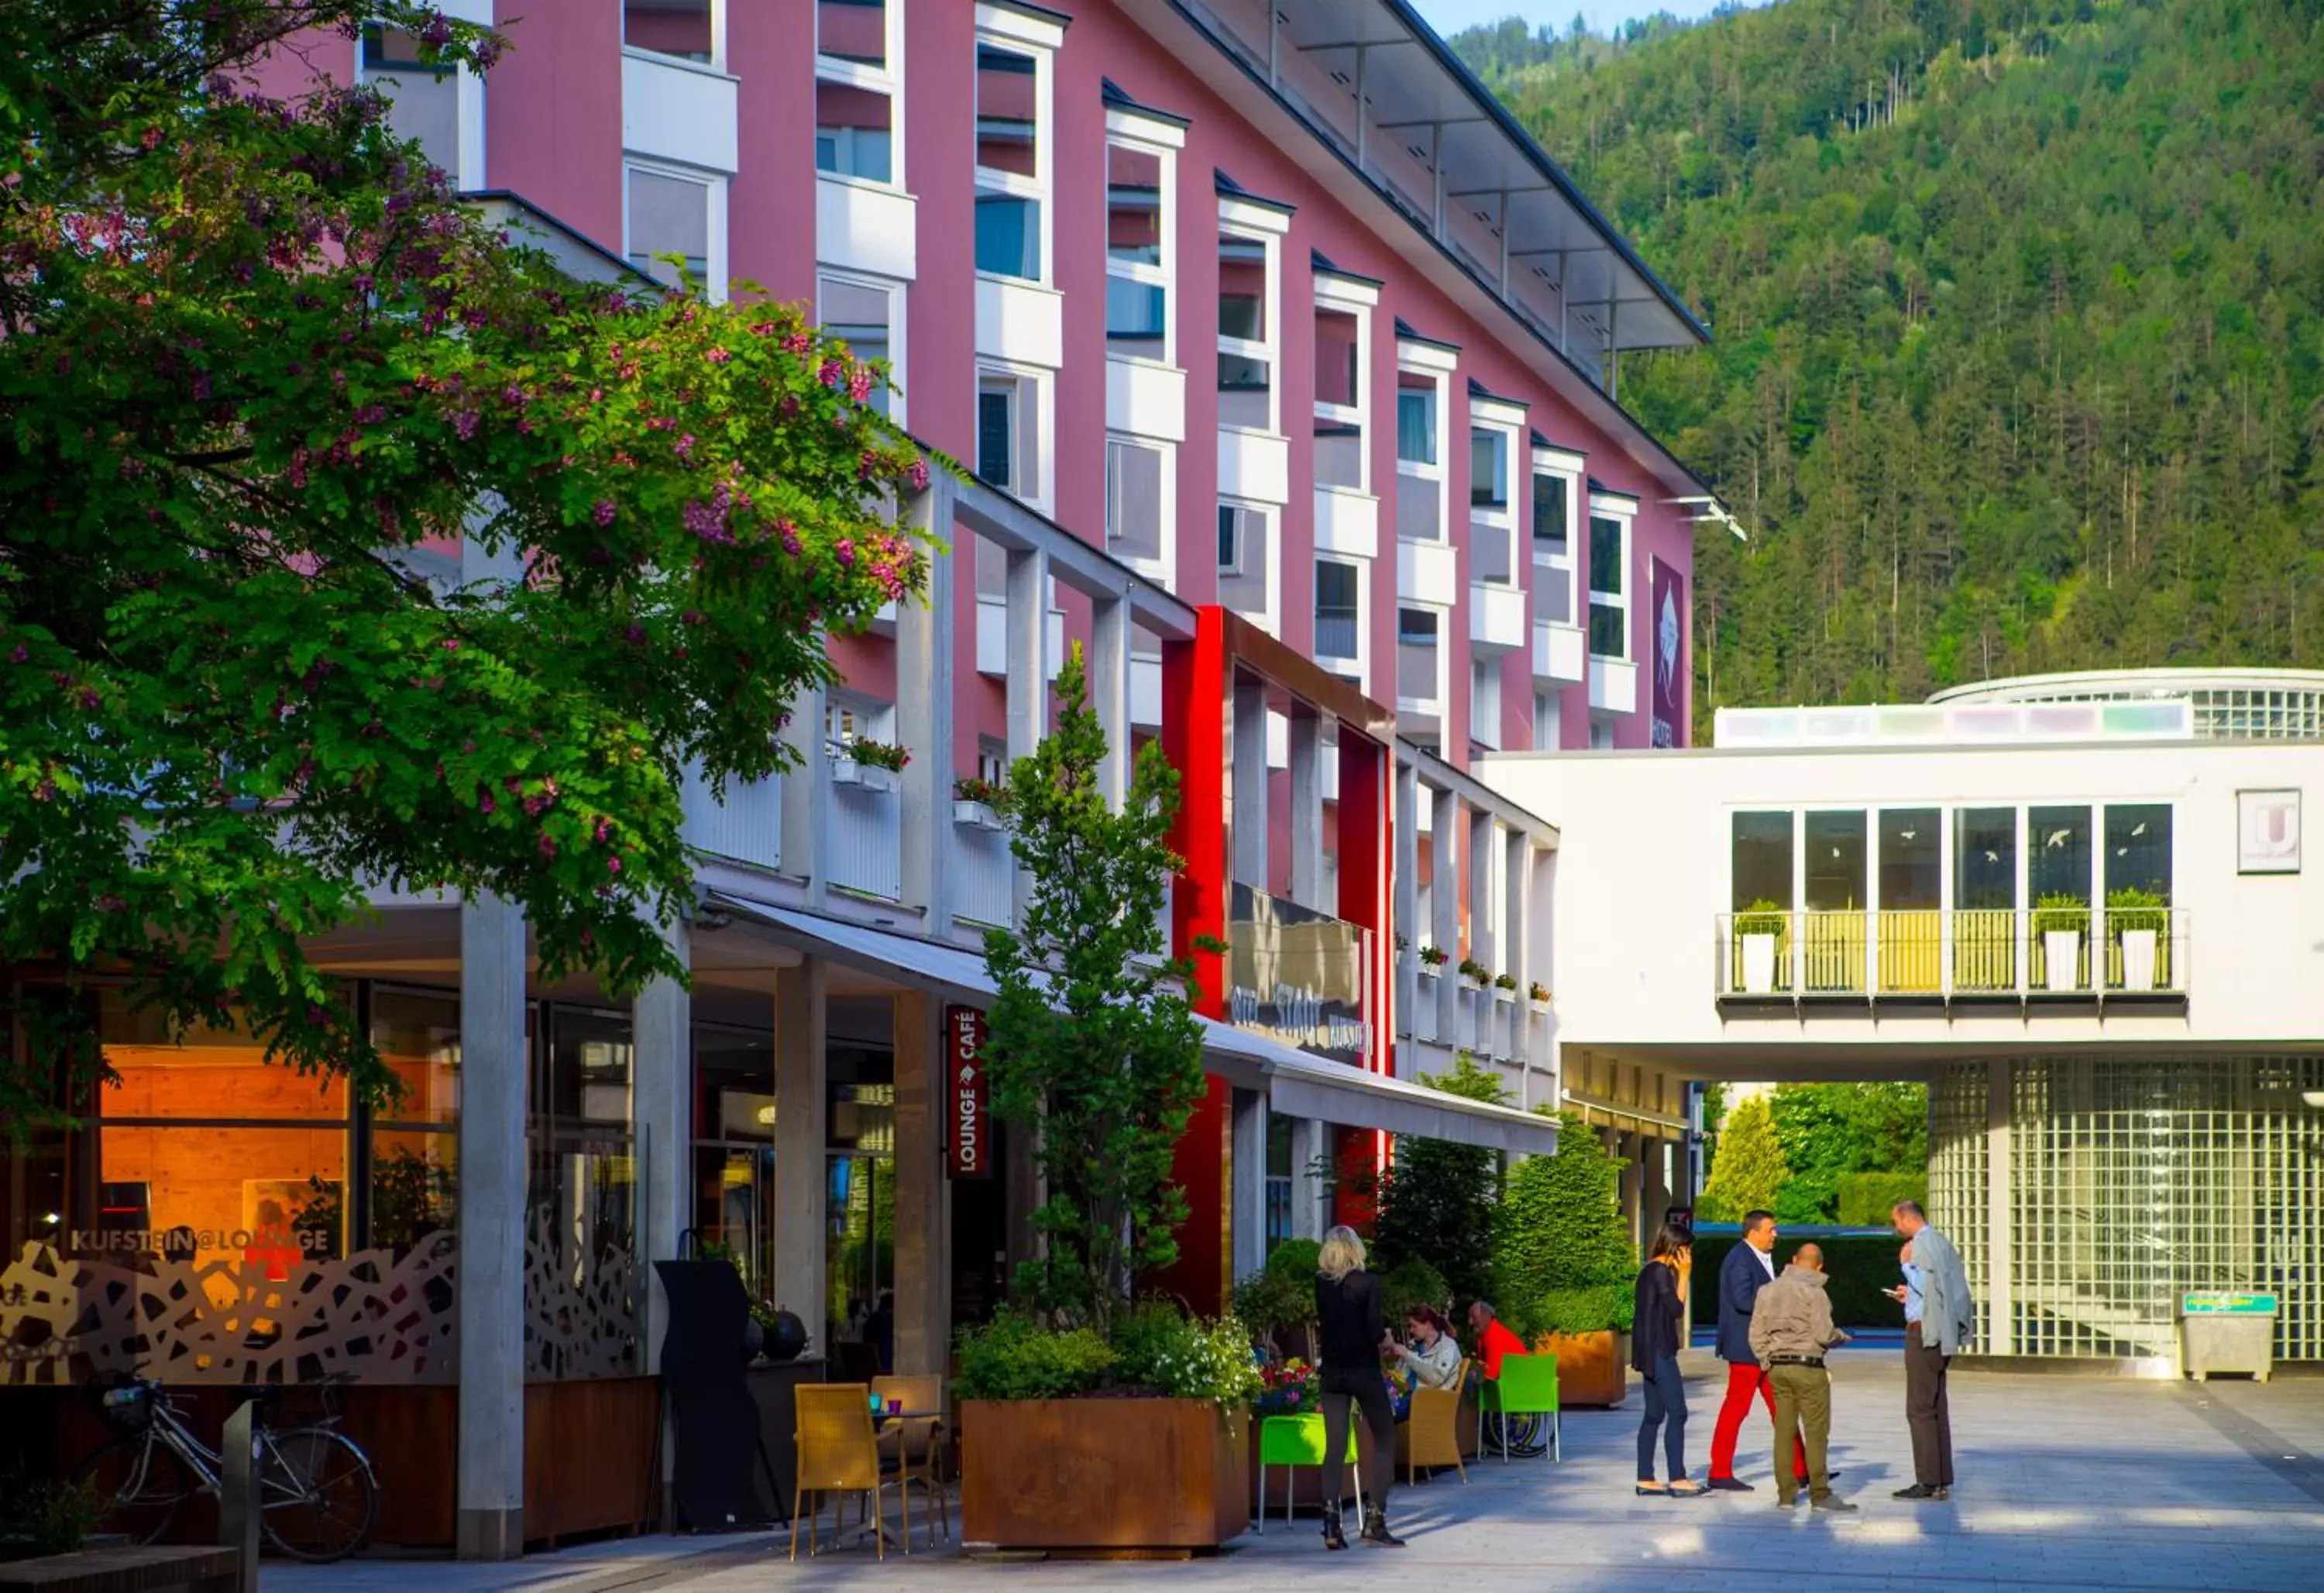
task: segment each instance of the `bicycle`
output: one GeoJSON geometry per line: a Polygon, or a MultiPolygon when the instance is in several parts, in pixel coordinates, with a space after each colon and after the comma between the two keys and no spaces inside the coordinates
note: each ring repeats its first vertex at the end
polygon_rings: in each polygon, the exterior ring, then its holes
{"type": "MultiPolygon", "coordinates": [[[[260,1521],[266,1540],[283,1554],[315,1564],[333,1562],[367,1544],[376,1518],[378,1487],[373,1466],[362,1449],[338,1430],[328,1390],[352,1378],[342,1373],[320,1380],[326,1413],[317,1422],[278,1430],[265,1420],[281,1393],[271,1387],[257,1392],[253,1430],[260,1521]]],[[[101,1389],[101,1408],[123,1434],[77,1467],[73,1480],[92,1489],[106,1509],[102,1531],[124,1534],[136,1546],[155,1542],[166,1533],[186,1500],[198,1493],[222,1497],[224,1457],[192,1433],[180,1407],[152,1380],[130,1376],[101,1389]]]]}

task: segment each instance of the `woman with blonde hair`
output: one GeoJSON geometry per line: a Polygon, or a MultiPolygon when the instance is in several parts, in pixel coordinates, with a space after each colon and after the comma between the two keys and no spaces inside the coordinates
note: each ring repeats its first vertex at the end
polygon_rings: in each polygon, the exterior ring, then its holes
{"type": "Polygon", "coordinates": [[[1388,1528],[1385,1508],[1395,1454],[1395,1421],[1382,1369],[1382,1357],[1397,1348],[1384,1323],[1380,1283],[1365,1267],[1365,1248],[1360,1236],[1349,1227],[1336,1226],[1328,1231],[1320,1248],[1316,1298],[1320,1348],[1319,1374],[1326,1444],[1323,1471],[1323,1535],[1328,1551],[1346,1548],[1340,1504],[1349,1437],[1351,1403],[1360,1410],[1370,1438],[1361,1542],[1376,1546],[1402,1547],[1388,1528]]]}

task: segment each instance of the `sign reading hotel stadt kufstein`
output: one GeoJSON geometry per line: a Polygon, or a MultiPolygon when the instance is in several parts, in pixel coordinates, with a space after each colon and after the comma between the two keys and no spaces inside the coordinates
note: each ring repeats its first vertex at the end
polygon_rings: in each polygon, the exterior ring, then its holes
{"type": "Polygon", "coordinates": [[[1650,560],[1650,620],[1653,640],[1651,692],[1651,745],[1660,749],[1680,746],[1687,683],[1685,609],[1682,576],[1669,565],[1657,559],[1650,560]]]}
{"type": "Polygon", "coordinates": [[[948,1172],[956,1180],[989,1179],[991,1147],[986,1070],[982,1054],[988,1033],[985,1014],[979,1008],[954,1005],[945,1008],[949,1142],[948,1172]]]}
{"type": "Polygon", "coordinates": [[[1227,1015],[1230,1022],[1315,1055],[1359,1066],[1364,1065],[1371,1048],[1370,934],[1351,923],[1238,884],[1233,885],[1227,932],[1228,967],[1227,1015]]]}

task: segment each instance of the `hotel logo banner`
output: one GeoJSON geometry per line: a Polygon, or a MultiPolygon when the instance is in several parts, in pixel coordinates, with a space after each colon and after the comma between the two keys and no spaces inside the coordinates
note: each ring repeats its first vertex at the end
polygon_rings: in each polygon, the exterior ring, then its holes
{"type": "Polygon", "coordinates": [[[1365,1066],[1371,1049],[1370,933],[1345,921],[1263,894],[1238,881],[1232,889],[1228,931],[1228,1021],[1313,1054],[1355,1066],[1365,1066]]]}
{"type": "Polygon", "coordinates": [[[985,1014],[975,1007],[954,1005],[946,1008],[949,1175],[957,1180],[989,1179],[991,1147],[987,1077],[982,1052],[988,1034],[985,1014]]]}
{"type": "Polygon", "coordinates": [[[1651,687],[1651,743],[1656,748],[1674,747],[1683,745],[1688,662],[1686,653],[1686,622],[1683,577],[1659,559],[1650,560],[1650,624],[1653,644],[1653,665],[1651,687]]]}

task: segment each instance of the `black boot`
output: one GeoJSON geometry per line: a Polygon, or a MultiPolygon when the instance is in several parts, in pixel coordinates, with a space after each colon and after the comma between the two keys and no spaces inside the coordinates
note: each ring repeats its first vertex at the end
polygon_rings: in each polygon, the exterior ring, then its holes
{"type": "Polygon", "coordinates": [[[1360,1540],[1369,1545],[1383,1547],[1404,1547],[1406,1542],[1392,1535],[1388,1529],[1383,1507],[1367,1507],[1360,1540]]]}
{"type": "Polygon", "coordinates": [[[1323,1507],[1323,1535],[1327,1551],[1344,1550],[1348,1545],[1343,1533],[1341,1505],[1335,1502],[1326,1502],[1323,1507]]]}

